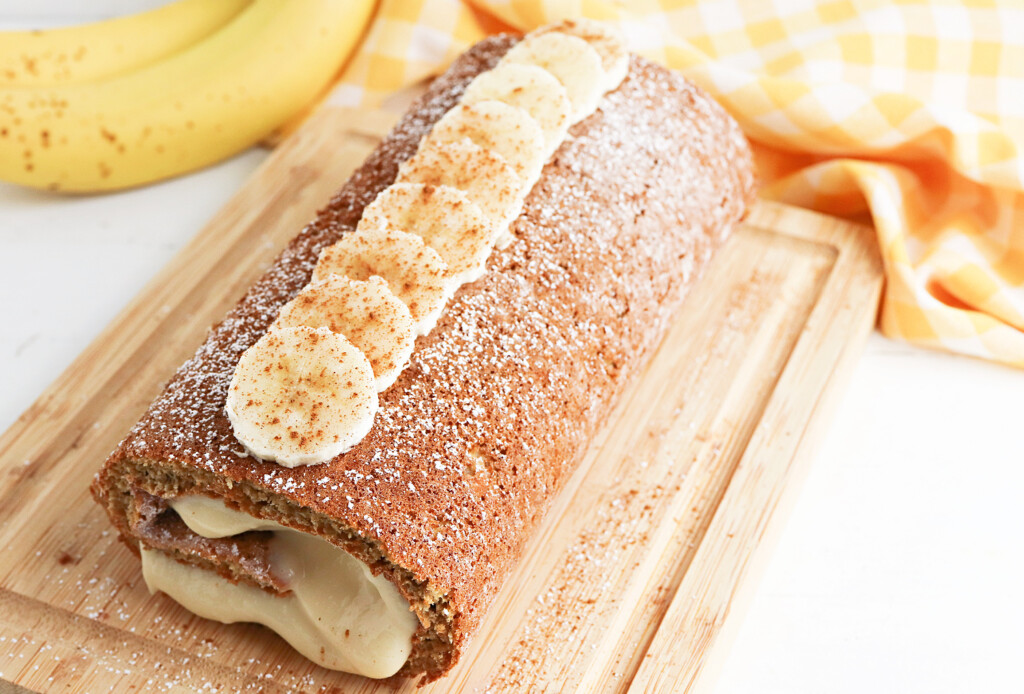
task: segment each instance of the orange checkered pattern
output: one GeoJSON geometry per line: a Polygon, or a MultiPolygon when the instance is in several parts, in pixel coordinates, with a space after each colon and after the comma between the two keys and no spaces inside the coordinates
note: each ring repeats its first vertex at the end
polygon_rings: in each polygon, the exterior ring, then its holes
{"type": "Polygon", "coordinates": [[[698,1],[525,0],[461,3],[451,0],[384,0],[362,50],[346,71],[331,101],[366,106],[445,68],[454,57],[487,34],[509,29],[522,31],[575,15],[615,22],[625,34],[632,50],[681,71],[713,94],[735,116],[755,145],[765,197],[875,224],[888,279],[879,326],[887,335],[925,346],[959,352],[1024,367],[1024,3],[993,0],[703,0],[698,1]]]}

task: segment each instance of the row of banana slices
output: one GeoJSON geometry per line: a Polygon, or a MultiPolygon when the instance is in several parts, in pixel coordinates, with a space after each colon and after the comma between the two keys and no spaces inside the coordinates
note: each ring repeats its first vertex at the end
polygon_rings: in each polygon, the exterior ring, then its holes
{"type": "Polygon", "coordinates": [[[493,246],[502,247],[512,239],[509,229],[547,160],[563,141],[570,126],[593,112],[604,93],[617,87],[628,70],[628,55],[621,38],[602,23],[572,20],[538,29],[512,48],[494,69],[479,74],[467,87],[459,103],[438,121],[413,157],[402,165],[396,181],[367,206],[355,231],[321,252],[311,282],[283,308],[266,334],[242,355],[230,384],[226,407],[236,437],[251,455],[289,467],[324,462],[350,449],[370,431],[378,405],[378,395],[394,382],[411,357],[416,336],[429,333],[455,289],[482,276],[493,246]]]}

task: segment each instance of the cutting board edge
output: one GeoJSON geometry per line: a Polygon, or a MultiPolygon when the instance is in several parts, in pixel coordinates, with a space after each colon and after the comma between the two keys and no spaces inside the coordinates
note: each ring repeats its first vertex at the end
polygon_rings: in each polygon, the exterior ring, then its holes
{"type": "MultiPolygon", "coordinates": [[[[874,228],[775,202],[763,202],[756,206],[745,223],[775,231],[778,220],[788,217],[814,225],[793,225],[799,237],[832,245],[838,253],[831,276],[781,374],[772,395],[772,402],[804,363],[801,358],[821,360],[821,353],[814,349],[816,339],[834,338],[828,361],[834,365],[824,374],[819,374],[820,387],[815,403],[790,456],[790,461],[780,478],[785,480],[778,493],[764,499],[768,514],[759,532],[745,551],[740,576],[733,581],[725,615],[715,621],[712,636],[697,655],[688,649],[678,630],[692,601],[688,598],[694,582],[713,571],[714,557],[707,557],[709,544],[702,543],[666,613],[638,671],[631,680],[627,691],[678,691],[693,694],[711,694],[767,563],[795,504],[817,448],[875,324],[885,283],[883,261],[876,245],[874,228]],[[854,326],[846,341],[836,341],[827,327],[836,323],[854,326]],[[828,322],[827,302],[832,302],[840,319],[828,322]],[[683,677],[678,671],[680,662],[692,662],[695,666],[683,677]],[[801,232],[812,227],[819,230],[814,236],[801,232]],[[666,677],[660,667],[676,676],[666,677]]],[[[743,480],[759,473],[750,451],[759,451],[764,424],[771,414],[767,410],[731,477],[704,537],[736,537],[738,530],[729,524],[728,512],[744,506],[743,480]]],[[[689,625],[695,633],[698,619],[690,613],[689,625]]]]}

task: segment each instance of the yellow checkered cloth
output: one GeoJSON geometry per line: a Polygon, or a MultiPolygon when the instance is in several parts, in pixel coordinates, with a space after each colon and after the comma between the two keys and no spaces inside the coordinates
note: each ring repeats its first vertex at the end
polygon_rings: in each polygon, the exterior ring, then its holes
{"type": "Polygon", "coordinates": [[[395,91],[443,70],[454,57],[487,34],[509,29],[522,30],[577,15],[619,24],[633,51],[680,71],[714,95],[737,119],[754,143],[765,197],[875,224],[888,278],[879,325],[885,334],[921,345],[963,353],[1024,367],[1024,3],[993,0],[833,0],[703,0],[699,1],[515,0],[462,4],[452,0],[383,0],[361,51],[347,69],[331,101],[369,106],[395,91]]]}

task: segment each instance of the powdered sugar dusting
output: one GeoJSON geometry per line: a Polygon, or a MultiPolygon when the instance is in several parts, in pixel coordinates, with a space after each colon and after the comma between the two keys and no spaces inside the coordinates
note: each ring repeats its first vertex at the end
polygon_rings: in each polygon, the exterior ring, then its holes
{"type": "Polygon", "coordinates": [[[501,37],[484,42],[429,92],[322,213],[290,246],[175,377],[110,460],[144,457],[210,470],[230,480],[255,485],[344,522],[380,544],[387,556],[445,595],[455,613],[457,649],[518,558],[525,541],[611,407],[618,392],[658,341],[687,289],[753,191],[749,151],[738,129],[716,105],[677,75],[635,58],[624,85],[603,100],[596,114],[574,127],[547,167],[512,229],[516,241],[490,258],[486,276],[456,293],[433,333],[418,340],[409,366],[382,396],[374,429],[355,449],[320,466],[290,469],[241,457],[223,409],[227,384],[240,354],[264,332],[282,304],[308,281],[319,251],[353,228],[364,206],[392,179],[434,121],[456,101],[470,76],[491,66],[514,40],[501,37]]]}

